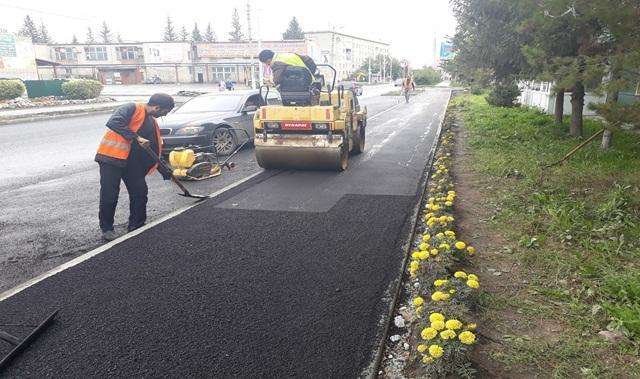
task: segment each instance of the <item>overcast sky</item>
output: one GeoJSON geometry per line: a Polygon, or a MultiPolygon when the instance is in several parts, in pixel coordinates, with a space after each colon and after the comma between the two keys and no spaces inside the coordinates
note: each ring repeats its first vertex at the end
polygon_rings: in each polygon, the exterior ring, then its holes
{"type": "MultiPolygon", "coordinates": [[[[450,11],[448,0],[360,1],[330,0],[310,1],[274,0],[268,1],[248,0],[252,7],[252,26],[254,35],[259,26],[263,40],[280,39],[292,16],[297,17],[304,31],[326,30],[333,28],[340,32],[391,43],[394,56],[407,59],[415,66],[431,63],[433,59],[433,39],[435,35],[451,35],[455,27],[455,21],[450,11]]],[[[208,22],[212,22],[219,41],[228,40],[233,8],[238,8],[245,33],[247,28],[246,0],[209,1],[181,0],[130,1],[118,0],[102,1],[32,0],[15,1],[0,0],[0,27],[14,32],[20,29],[25,15],[30,14],[38,24],[43,20],[56,42],[70,42],[74,33],[82,43],[85,39],[87,27],[91,26],[96,37],[102,21],[106,21],[116,36],[119,32],[124,41],[161,40],[167,16],[171,16],[178,31],[184,24],[191,33],[194,22],[198,22],[200,30],[204,31],[208,22]]]]}

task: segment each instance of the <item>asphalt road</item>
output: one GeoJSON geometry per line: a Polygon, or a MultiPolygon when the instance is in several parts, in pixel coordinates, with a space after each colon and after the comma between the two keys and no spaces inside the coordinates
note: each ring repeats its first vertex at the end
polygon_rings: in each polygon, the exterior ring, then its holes
{"type": "MultiPolygon", "coordinates": [[[[97,208],[99,189],[99,177],[97,164],[93,160],[97,145],[105,130],[104,124],[110,115],[102,114],[89,117],[75,117],[39,122],[0,126],[0,149],[6,159],[3,165],[0,184],[0,292],[38,275],[102,244],[101,237],[97,223],[97,208]]],[[[172,183],[163,181],[157,173],[148,178],[149,191],[148,217],[150,221],[193,202],[194,200],[175,195],[178,191],[172,183]]],[[[222,176],[210,180],[185,184],[196,193],[210,194],[260,170],[255,161],[252,147],[242,151],[234,160],[236,167],[231,171],[224,171],[222,176]]],[[[396,104],[399,100],[394,97],[375,96],[376,92],[362,98],[362,103],[368,107],[371,116],[396,104]]],[[[128,195],[123,184],[115,221],[117,233],[125,233],[128,214],[128,195]]]]}
{"type": "Polygon", "coordinates": [[[158,376],[275,377],[355,377],[368,368],[379,339],[380,323],[388,311],[391,286],[399,276],[402,257],[401,245],[408,232],[408,216],[417,199],[418,184],[428,159],[448,97],[448,90],[433,89],[407,103],[388,108],[396,99],[376,98],[368,108],[375,115],[374,103],[386,103],[369,122],[366,153],[352,159],[350,169],[344,173],[284,171],[265,171],[248,182],[137,235],[76,266],[66,270],[0,302],[0,324],[32,323],[56,307],[61,309],[57,321],[7,371],[8,376],[33,377],[158,376]]]}

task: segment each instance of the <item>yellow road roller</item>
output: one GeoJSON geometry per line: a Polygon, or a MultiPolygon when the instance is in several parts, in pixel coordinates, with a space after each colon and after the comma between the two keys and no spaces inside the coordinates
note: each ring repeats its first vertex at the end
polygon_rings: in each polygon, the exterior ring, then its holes
{"type": "Polygon", "coordinates": [[[364,151],[367,119],[367,110],[359,105],[357,97],[352,90],[346,90],[342,87],[335,88],[335,69],[328,65],[317,65],[328,67],[334,74],[332,84],[322,90],[323,77],[315,78],[306,70],[291,66],[285,70],[283,81],[278,88],[282,101],[282,105],[263,105],[254,116],[255,135],[254,140],[256,159],[259,165],[266,169],[281,168],[331,170],[344,171],[347,167],[350,153],[357,154],[364,151]]]}

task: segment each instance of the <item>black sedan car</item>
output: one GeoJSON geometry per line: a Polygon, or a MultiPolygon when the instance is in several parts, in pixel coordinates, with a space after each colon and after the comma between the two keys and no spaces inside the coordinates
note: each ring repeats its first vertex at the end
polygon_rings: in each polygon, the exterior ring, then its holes
{"type": "MultiPolygon", "coordinates": [[[[163,118],[158,122],[164,143],[163,153],[167,153],[178,147],[196,146],[205,147],[210,151],[225,155],[231,154],[239,144],[243,143],[248,138],[253,140],[253,116],[263,102],[257,90],[249,90],[206,94],[198,96],[188,101],[163,118]]],[[[279,95],[274,91],[270,91],[267,100],[269,105],[282,104],[279,95]]]]}

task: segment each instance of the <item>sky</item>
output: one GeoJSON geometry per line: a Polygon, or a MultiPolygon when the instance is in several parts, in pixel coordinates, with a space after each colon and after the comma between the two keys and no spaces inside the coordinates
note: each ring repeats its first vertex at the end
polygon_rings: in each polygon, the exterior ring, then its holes
{"type": "Polygon", "coordinates": [[[238,0],[216,1],[175,0],[135,1],[112,0],[101,2],[96,1],[38,0],[24,0],[20,2],[8,0],[0,0],[0,29],[16,32],[21,29],[25,15],[29,14],[37,23],[44,22],[55,41],[69,43],[75,33],[80,42],[84,42],[89,26],[96,37],[103,21],[107,22],[114,35],[119,33],[124,41],[161,41],[167,16],[171,17],[178,31],[184,24],[190,33],[196,21],[202,33],[210,21],[219,41],[228,40],[233,8],[238,8],[245,33],[247,28],[247,2],[252,6],[252,34],[256,35],[258,29],[263,40],[279,40],[292,17],[297,17],[304,31],[334,30],[347,34],[390,43],[394,57],[408,60],[415,67],[433,63],[433,36],[440,37],[453,34],[455,22],[450,10],[448,0],[357,1],[325,0],[311,2],[286,0],[238,0]]]}

